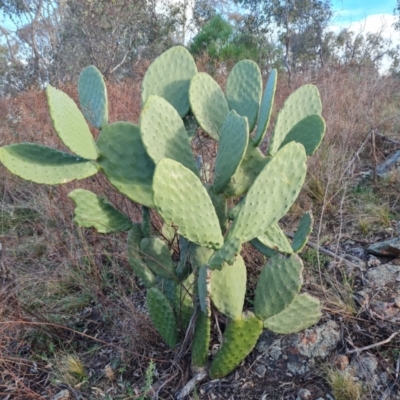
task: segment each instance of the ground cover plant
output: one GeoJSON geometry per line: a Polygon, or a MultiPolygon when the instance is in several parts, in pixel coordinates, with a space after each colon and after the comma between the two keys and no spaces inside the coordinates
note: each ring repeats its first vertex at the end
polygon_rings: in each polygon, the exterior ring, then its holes
{"type": "Polygon", "coordinates": [[[225,94],[209,75],[198,72],[192,56],[182,47],[175,47],[162,54],[149,68],[143,80],[141,96],[143,105],[139,125],[123,122],[108,124],[108,103],[106,89],[102,76],[94,67],[87,67],[80,76],[78,87],[82,114],[70,98],[50,85],[46,89],[50,112],[55,130],[73,155],[37,144],[23,143],[5,146],[0,149],[0,160],[13,173],[32,182],[54,185],[87,178],[102,171],[114,188],[134,202],[142,205],[142,223],[134,223],[104,199],[85,189],[77,189],[68,194],[75,204],[75,223],[81,227],[94,228],[101,233],[128,231],[128,251],[131,268],[147,288],[147,304],[152,322],[169,347],[175,348],[190,325],[194,324],[192,351],[192,366],[202,368],[207,367],[211,320],[211,304],[228,319],[222,345],[210,367],[210,378],[220,378],[231,372],[253,348],[264,327],[277,333],[298,332],[320,320],[320,300],[301,293],[303,263],[296,253],[303,248],[312,229],[312,216],[307,212],[302,218],[291,244],[277,223],[295,201],[306,176],[306,159],[316,151],[324,135],[325,127],[318,90],[312,85],[304,85],[289,97],[277,119],[266,157],[258,148],[268,128],[276,85],[276,70],[272,71],[263,96],[260,70],[254,62],[246,60],[239,62],[230,73],[225,94]],[[212,186],[201,181],[202,165],[200,156],[197,163],[191,151],[190,138],[183,119],[190,111],[193,115],[189,123],[198,123],[211,138],[219,141],[212,186]],[[240,254],[244,242],[250,242],[270,259],[261,272],[254,294],[254,312],[243,311],[246,288],[246,266],[240,254]],[[151,223],[151,208],[155,209],[165,221],[161,237],[155,236],[151,223]],[[96,143],[84,117],[101,132],[96,143]],[[174,258],[174,242],[178,243],[179,261],[175,263],[174,258]],[[236,204],[228,210],[228,199],[236,198],[236,204]]]}
{"type": "MultiPolygon", "coordinates": [[[[101,174],[57,186],[36,185],[14,178],[3,169],[2,236],[2,260],[6,269],[10,268],[9,279],[2,280],[7,295],[2,307],[1,390],[9,383],[9,393],[16,393],[17,398],[49,398],[66,387],[77,396],[80,391],[90,398],[163,397],[174,398],[176,391],[190,379],[187,340],[183,339],[174,352],[169,352],[155,334],[144,313],[138,311],[145,303],[143,286],[136,282],[126,258],[126,232],[99,234],[90,229],[76,229],[71,223],[73,201],[67,198],[67,193],[82,187],[105,196],[133,222],[142,225],[142,208],[119,195],[101,174]],[[85,374],[76,374],[77,356],[85,366],[85,374]],[[151,368],[151,358],[157,369],[151,368]]],[[[308,160],[308,174],[300,197],[281,226],[287,231],[295,231],[302,214],[312,207],[317,223],[311,241],[328,247],[334,252],[335,246],[351,237],[361,241],[374,241],[375,232],[388,232],[396,220],[396,175],[374,186],[364,182],[351,186],[360,168],[368,167],[373,148],[368,141],[361,152],[357,151],[374,127],[396,141],[396,112],[389,99],[396,90],[395,82],[383,79],[372,82],[363,75],[355,77],[350,71],[337,71],[317,78],[299,77],[293,87],[312,81],[319,87],[328,125],[327,136],[319,151],[308,160]],[[380,215],[367,214],[369,207],[382,205],[389,209],[388,221],[380,215]],[[350,162],[357,167],[346,174],[350,162]],[[367,218],[370,228],[360,224],[367,218]],[[360,157],[352,162],[355,153],[360,157]]],[[[353,299],[361,281],[358,277],[348,278],[343,265],[332,266],[332,258],[309,248],[303,255],[305,290],[322,299],[325,306],[323,321],[332,318],[340,323],[344,330],[343,335],[359,347],[370,344],[370,333],[379,341],[388,337],[395,324],[380,322],[368,317],[368,310],[360,307],[353,299]]],[[[2,126],[5,143],[32,141],[44,143],[52,147],[63,148],[44,121],[49,117],[46,98],[31,91],[8,115],[24,115],[2,126]],[[7,128],[16,126],[12,134],[8,136],[7,128]]],[[[220,394],[229,394],[229,387],[237,380],[255,385],[244,390],[243,398],[260,397],[267,389],[269,398],[283,398],[294,394],[311,381],[323,388],[325,372],[306,380],[289,379],[283,391],[279,381],[268,389],[253,373],[254,359],[251,355],[237,372],[221,382],[220,394]]],[[[127,92],[128,84],[108,85],[110,121],[124,119],[137,122],[141,105],[134,105],[134,94],[141,91],[136,83],[122,103],[118,94],[127,92]]],[[[254,309],[254,291],[265,260],[252,246],[245,244],[241,253],[248,269],[245,308],[254,309]]],[[[197,136],[191,142],[196,154],[203,157],[201,176],[210,185],[213,181],[213,166],[208,163],[217,153],[216,143],[197,130],[197,136]]],[[[380,361],[395,377],[398,341],[394,341],[374,350],[380,361]]],[[[210,350],[214,357],[227,322],[226,317],[214,310],[210,350]]],[[[275,109],[280,110],[291,91],[282,81],[277,94],[275,109]]],[[[382,160],[393,147],[387,139],[377,137],[378,157],[382,160]]],[[[162,235],[162,220],[151,210],[152,235],[162,235]]],[[[360,398],[379,398],[379,393],[368,387],[360,398]]],[[[179,244],[174,240],[172,257],[176,266],[179,261],[179,244]]],[[[197,392],[203,399],[204,391],[212,387],[211,383],[198,386],[197,392]]],[[[78,99],[71,87],[65,86],[63,90],[78,99]]],[[[327,380],[334,390],[337,386],[327,373],[327,380]]],[[[347,379],[357,385],[357,377],[349,375],[347,379]]],[[[224,84],[224,76],[218,75],[215,79],[224,84]]]]}

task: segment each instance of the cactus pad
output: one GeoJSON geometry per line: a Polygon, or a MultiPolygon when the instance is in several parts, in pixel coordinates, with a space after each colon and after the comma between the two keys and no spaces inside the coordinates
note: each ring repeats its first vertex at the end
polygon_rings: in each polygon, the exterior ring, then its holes
{"type": "Polygon", "coordinates": [[[74,211],[75,217],[73,220],[78,226],[88,228],[93,227],[100,233],[109,233],[114,232],[127,231],[131,229],[132,223],[129,218],[115,208],[103,199],[88,190],[80,189],[76,189],[69,193],[68,197],[72,199],[76,206],[74,211]]]}
{"type": "Polygon", "coordinates": [[[231,265],[235,262],[236,258],[240,253],[242,246],[240,239],[236,238],[232,238],[224,243],[221,249],[215,252],[212,257],[210,257],[208,264],[209,268],[212,270],[216,269],[221,270],[225,262],[231,265]]]}
{"type": "Polygon", "coordinates": [[[79,78],[78,85],[78,92],[81,109],[87,121],[96,128],[100,129],[108,123],[108,106],[107,89],[102,75],[98,69],[94,66],[87,66],[82,72],[79,78]]]}
{"type": "Polygon", "coordinates": [[[215,270],[211,272],[210,293],[212,302],[221,313],[232,319],[237,319],[241,316],[243,307],[246,289],[246,267],[242,258],[239,254],[232,265],[225,264],[221,271],[215,270]]]}
{"type": "Polygon", "coordinates": [[[289,241],[284,233],[277,223],[270,225],[264,234],[258,236],[257,239],[263,244],[269,248],[277,250],[284,253],[291,254],[293,251],[289,241]]]}
{"type": "Polygon", "coordinates": [[[189,90],[190,105],[193,113],[202,129],[214,139],[219,141],[220,132],[223,124],[229,112],[229,108],[224,93],[218,84],[207,73],[197,73],[192,79],[189,90]]]}
{"type": "Polygon", "coordinates": [[[230,321],[224,333],[224,341],[221,347],[211,365],[210,372],[211,379],[215,379],[224,377],[237,367],[252,350],[256,344],[258,339],[262,332],[262,321],[249,312],[247,315],[243,315],[241,319],[230,321]]]}
{"type": "Polygon", "coordinates": [[[172,349],[178,344],[178,329],[173,311],[166,297],[156,288],[153,287],[147,290],[147,301],[150,317],[154,325],[161,336],[168,346],[172,349]]]}
{"type": "Polygon", "coordinates": [[[66,183],[75,180],[84,179],[97,173],[99,169],[99,165],[95,162],[88,160],[40,145],[28,143],[22,143],[0,147],[0,160],[10,172],[26,180],[49,185],[66,183]]]}
{"type": "Polygon", "coordinates": [[[148,267],[142,260],[140,248],[140,244],[143,238],[143,234],[142,230],[141,225],[136,223],[132,227],[128,234],[127,249],[129,262],[135,274],[143,283],[147,288],[154,286],[155,282],[155,277],[152,271],[148,267]]]}
{"type": "Polygon", "coordinates": [[[321,114],[322,106],[318,89],[314,85],[308,84],[301,87],[291,94],[285,103],[283,108],[278,115],[275,127],[268,150],[268,154],[272,156],[277,152],[285,138],[285,137],[294,126],[304,118],[313,114],[321,114]]]}
{"type": "Polygon", "coordinates": [[[249,138],[249,130],[246,118],[239,116],[233,109],[226,118],[222,127],[215,165],[213,189],[216,193],[221,193],[224,188],[229,182],[231,178],[236,172],[245,155],[249,138]]]}
{"type": "Polygon", "coordinates": [[[279,253],[276,251],[266,246],[262,243],[256,238],[250,241],[250,242],[253,247],[262,254],[268,258],[271,258],[278,255],[279,253]]]}
{"type": "Polygon", "coordinates": [[[195,286],[195,277],[192,272],[183,282],[181,282],[175,285],[175,290],[173,306],[177,320],[182,329],[182,330],[186,330],[194,311],[194,303],[193,299],[195,286]]]}
{"type": "Polygon", "coordinates": [[[188,113],[190,108],[188,94],[190,81],[197,72],[197,68],[192,56],[183,46],[175,46],[166,51],[154,60],[148,69],[143,80],[141,93],[142,105],[146,102],[150,95],[156,95],[164,98],[175,107],[181,117],[183,117],[188,113]]]}
{"type": "Polygon", "coordinates": [[[222,233],[224,233],[227,229],[228,225],[227,206],[227,202],[225,196],[221,194],[216,194],[213,190],[211,186],[207,184],[205,184],[205,186],[212,202],[217,215],[222,233]]]}
{"type": "Polygon", "coordinates": [[[148,154],[156,165],[162,158],[169,158],[179,162],[194,173],[198,174],[198,170],[196,166],[189,139],[182,120],[174,107],[164,99],[158,96],[153,95],[148,98],[140,115],[140,129],[142,140],[148,154]]]}
{"type": "Polygon", "coordinates": [[[167,244],[162,240],[158,238],[152,238],[144,237],[140,243],[140,249],[142,253],[142,257],[145,262],[150,269],[156,274],[162,277],[169,279],[173,279],[175,272],[173,261],[172,261],[169,248],[167,244]]]}
{"type": "Polygon", "coordinates": [[[261,143],[267,131],[274,102],[274,97],[276,88],[277,78],[277,73],[276,69],[273,69],[269,77],[263,96],[262,100],[258,119],[257,128],[253,143],[256,147],[261,143]]]}
{"type": "Polygon", "coordinates": [[[310,211],[303,214],[303,215],[300,221],[297,229],[292,241],[292,245],[293,251],[297,253],[301,251],[306,244],[309,236],[311,233],[313,225],[313,217],[310,211]]]}
{"type": "Polygon", "coordinates": [[[306,153],[309,156],[315,153],[321,142],[325,133],[325,121],[320,115],[316,114],[312,114],[304,118],[295,125],[288,133],[285,137],[281,144],[281,148],[288,143],[292,141],[295,141],[302,144],[305,147],[306,153]]]}
{"type": "Polygon", "coordinates": [[[204,265],[199,268],[198,279],[198,294],[200,307],[203,313],[209,316],[211,315],[210,294],[210,287],[211,271],[204,265]]]}
{"type": "Polygon", "coordinates": [[[254,307],[254,312],[257,317],[264,320],[277,314],[288,307],[300,290],[303,281],[302,276],[303,265],[301,260],[296,254],[292,254],[289,258],[281,258],[281,256],[276,256],[270,259],[263,269],[260,275],[255,292],[254,307]]]}
{"type": "Polygon", "coordinates": [[[292,303],[280,313],[264,321],[264,327],[276,333],[285,334],[298,332],[311,326],[318,322],[321,317],[321,305],[319,300],[306,294],[301,294],[296,296],[292,303]]]}
{"type": "Polygon", "coordinates": [[[230,110],[235,110],[240,116],[247,117],[250,133],[254,128],[257,120],[262,94],[262,79],[260,70],[258,66],[254,61],[248,60],[242,60],[233,67],[228,77],[226,88],[226,96],[230,110]]]}
{"type": "Polygon", "coordinates": [[[199,310],[196,317],[195,327],[193,340],[192,353],[192,366],[197,367],[203,367],[207,364],[208,352],[210,340],[211,321],[209,317],[201,311],[199,310]]]}
{"type": "Polygon", "coordinates": [[[99,153],[94,139],[82,114],[73,100],[66,94],[48,84],[46,91],[50,113],[54,128],[61,139],[70,150],[83,158],[94,160],[98,158],[99,153]]]}
{"type": "Polygon", "coordinates": [[[265,157],[258,148],[254,146],[251,142],[249,142],[243,159],[234,175],[233,175],[229,184],[225,186],[223,192],[226,197],[237,197],[247,192],[257,176],[270,160],[270,157],[265,157]]]}
{"type": "Polygon", "coordinates": [[[278,152],[264,168],[258,176],[249,190],[240,209],[238,216],[235,220],[229,234],[229,238],[233,237],[237,237],[241,238],[242,242],[249,241],[265,232],[270,226],[278,221],[289,209],[297,197],[303,184],[306,173],[306,156],[304,148],[301,144],[291,142],[278,152]]]}
{"type": "Polygon", "coordinates": [[[149,207],[154,207],[153,202],[152,180],[155,166],[153,162],[147,154],[142,142],[138,126],[127,122],[118,122],[113,124],[107,125],[102,129],[98,140],[98,144],[101,154],[99,161],[101,167],[111,184],[120,192],[125,195],[133,201],[149,207]]]}
{"type": "Polygon", "coordinates": [[[223,239],[218,219],[210,198],[201,182],[195,174],[176,161],[168,159],[163,159],[157,165],[155,172],[153,181],[154,193],[154,204],[166,223],[177,227],[177,231],[184,237],[190,241],[198,244],[204,246],[217,249],[222,246],[223,239]]]}

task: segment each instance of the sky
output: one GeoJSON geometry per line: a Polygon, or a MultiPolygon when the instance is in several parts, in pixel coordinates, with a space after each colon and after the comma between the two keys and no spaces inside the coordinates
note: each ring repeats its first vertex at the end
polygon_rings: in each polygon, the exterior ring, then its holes
{"type": "MultiPolygon", "coordinates": [[[[398,0],[332,0],[332,4],[334,12],[334,17],[330,28],[337,33],[344,28],[348,29],[357,33],[380,32],[385,39],[390,40],[393,46],[400,45],[400,32],[394,30],[393,23],[397,20],[393,13],[398,0]]],[[[389,68],[389,60],[384,58],[382,62],[381,71],[384,72],[389,68]]]]}
{"type": "Polygon", "coordinates": [[[395,20],[393,12],[398,0],[332,0],[333,9],[335,14],[332,23],[332,29],[336,31],[342,28],[348,28],[357,32],[376,32],[383,28],[383,33],[384,37],[389,38],[400,44],[400,33],[395,32],[392,26],[395,20]]]}

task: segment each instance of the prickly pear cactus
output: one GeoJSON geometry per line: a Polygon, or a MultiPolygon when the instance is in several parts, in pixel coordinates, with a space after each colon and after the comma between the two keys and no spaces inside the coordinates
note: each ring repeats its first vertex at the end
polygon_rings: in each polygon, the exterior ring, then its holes
{"type": "Polygon", "coordinates": [[[264,328],[279,333],[297,332],[317,322],[322,314],[319,300],[301,292],[303,264],[298,254],[305,245],[312,230],[312,215],[305,213],[291,242],[278,224],[297,198],[306,176],[307,158],[317,150],[325,133],[325,123],[321,115],[322,107],[317,87],[310,85],[302,86],[288,98],[277,118],[267,154],[259,150],[271,118],[278,71],[272,71],[264,89],[259,68],[253,61],[240,61],[229,74],[225,93],[209,75],[197,72],[195,61],[184,47],[177,45],[156,58],[143,79],[141,97],[143,107],[138,125],[126,122],[109,123],[106,85],[99,71],[93,65],[83,70],[78,84],[81,109],[64,93],[48,85],[46,91],[54,129],[72,154],[36,144],[20,143],[0,148],[0,161],[13,173],[27,180],[43,184],[60,184],[89,177],[101,171],[116,190],[133,202],[142,205],[142,222],[133,222],[101,196],[82,189],[75,189],[69,196],[75,204],[75,223],[81,227],[94,228],[100,233],[127,232],[127,253],[132,272],[146,288],[149,314],[156,329],[170,348],[180,346],[182,337],[192,338],[191,344],[192,364],[195,370],[207,368],[210,355],[209,349],[214,321],[224,321],[223,341],[209,369],[211,378],[220,378],[230,373],[251,352],[264,328]],[[268,258],[257,279],[252,311],[246,310],[245,301],[249,287],[246,263],[240,252],[247,241],[268,258]],[[199,127],[218,145],[215,160],[202,160],[202,154],[192,154],[192,141],[199,127]],[[165,224],[161,230],[151,223],[156,212],[165,224]],[[96,143],[86,121],[101,131],[96,143]],[[211,171],[203,172],[206,164],[212,167],[211,171]]]}

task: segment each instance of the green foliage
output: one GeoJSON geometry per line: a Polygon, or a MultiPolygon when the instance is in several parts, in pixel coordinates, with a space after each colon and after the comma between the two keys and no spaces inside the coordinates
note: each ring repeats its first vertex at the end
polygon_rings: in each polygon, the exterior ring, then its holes
{"type": "Polygon", "coordinates": [[[307,156],[313,153],[320,143],[325,129],[318,91],[313,85],[306,85],[290,96],[278,117],[268,156],[264,155],[259,147],[268,125],[276,82],[276,71],[272,72],[262,99],[261,77],[257,66],[251,61],[243,61],[234,68],[228,80],[226,96],[217,83],[205,73],[197,73],[193,59],[183,47],[178,46],[170,49],[156,60],[146,74],[142,87],[143,107],[139,126],[127,122],[107,123],[105,88],[97,70],[89,67],[82,75],[79,83],[83,106],[92,110],[86,117],[102,130],[96,144],[93,139],[80,111],[66,95],[51,87],[47,88],[51,113],[57,131],[64,143],[78,154],[73,156],[40,145],[18,144],[0,148],[0,159],[9,170],[25,178],[41,183],[61,183],[90,176],[100,169],[115,188],[129,199],[142,205],[142,222],[134,222],[93,193],[78,189],[69,194],[76,205],[74,221],[80,226],[94,228],[103,233],[128,230],[128,258],[134,273],[147,288],[147,301],[150,317],[156,329],[170,348],[176,347],[192,319],[195,324],[192,358],[193,366],[206,367],[211,328],[210,317],[212,308],[227,318],[224,341],[210,368],[211,378],[220,378],[232,371],[253,348],[264,327],[279,333],[296,332],[317,322],[321,314],[319,300],[299,293],[302,285],[302,262],[294,252],[302,248],[312,228],[312,218],[307,214],[301,221],[292,246],[278,224],[297,198],[305,178],[307,156]],[[213,183],[203,182],[191,151],[190,138],[182,119],[189,111],[211,139],[219,140],[213,183]],[[256,285],[254,304],[254,315],[243,310],[248,285],[246,264],[240,254],[243,244],[249,241],[270,259],[264,267],[256,285]],[[151,225],[155,211],[162,217],[164,224],[161,237],[151,225]],[[83,136],[81,148],[77,139],[79,134],[67,124],[69,118],[77,119],[70,125],[80,129],[83,136]],[[229,209],[228,197],[234,197],[235,208],[229,209]],[[87,90],[92,82],[98,89],[87,90]],[[261,128],[253,132],[257,121],[261,128]]]}

